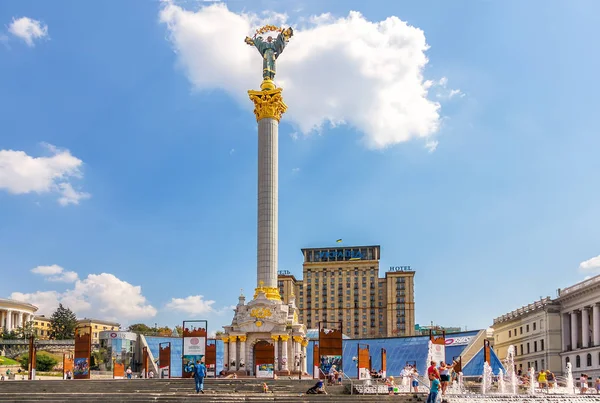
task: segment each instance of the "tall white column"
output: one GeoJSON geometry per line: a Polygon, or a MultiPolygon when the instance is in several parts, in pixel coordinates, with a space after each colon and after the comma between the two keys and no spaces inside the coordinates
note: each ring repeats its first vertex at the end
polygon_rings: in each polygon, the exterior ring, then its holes
{"type": "Polygon", "coordinates": [[[230,370],[229,365],[229,339],[228,337],[224,337],[223,339],[224,345],[224,364],[226,364],[227,371],[229,371],[230,370]]]}
{"type": "Polygon", "coordinates": [[[589,347],[589,338],[590,334],[589,329],[589,311],[587,307],[582,308],[582,348],[586,348],[589,347]]]}
{"type": "Polygon", "coordinates": [[[561,318],[562,322],[562,351],[568,351],[568,347],[571,343],[570,324],[570,314],[568,313],[563,313],[561,318]]]}
{"type": "Polygon", "coordinates": [[[302,357],[303,355],[302,364],[302,371],[303,373],[307,373],[307,353],[306,346],[304,345],[302,345],[302,357]]]}
{"type": "Polygon", "coordinates": [[[246,337],[245,335],[243,336],[238,336],[239,341],[240,345],[239,361],[238,366],[241,370],[248,370],[247,365],[248,361],[246,357],[246,337]],[[244,367],[240,367],[243,359],[244,367]]]}
{"type": "Polygon", "coordinates": [[[593,327],[593,342],[594,346],[600,346],[600,307],[598,304],[594,304],[593,309],[592,317],[593,327]]]}
{"type": "Polygon", "coordinates": [[[282,366],[281,370],[283,371],[287,371],[288,369],[288,344],[289,336],[287,335],[283,335],[281,336],[282,344],[282,361],[281,359],[282,366]]]}
{"type": "Polygon", "coordinates": [[[264,118],[258,121],[258,206],[257,275],[258,287],[262,281],[264,287],[277,288],[278,246],[278,121],[273,118],[264,118]]]}
{"type": "Polygon", "coordinates": [[[0,310],[0,330],[4,330],[5,328],[5,323],[6,311],[2,310],[0,310]]]}
{"type": "Polygon", "coordinates": [[[237,370],[239,364],[237,358],[236,360],[237,346],[237,336],[230,336],[229,347],[229,360],[230,370],[233,371],[237,370]],[[231,362],[235,362],[235,365],[231,365],[231,362]]]}
{"type": "Polygon", "coordinates": [[[578,339],[578,311],[574,311],[570,313],[571,319],[571,346],[573,350],[577,349],[578,339]]]}
{"type": "Polygon", "coordinates": [[[274,356],[275,366],[275,370],[279,370],[279,361],[278,346],[278,342],[279,336],[277,335],[272,335],[271,337],[273,341],[274,347],[274,356]]]}
{"type": "Polygon", "coordinates": [[[11,310],[7,310],[6,326],[7,332],[10,332],[12,329],[12,321],[13,311],[11,310]]]}
{"type": "Polygon", "coordinates": [[[14,327],[24,327],[23,323],[24,313],[20,311],[19,311],[17,315],[17,325],[14,327]]]}

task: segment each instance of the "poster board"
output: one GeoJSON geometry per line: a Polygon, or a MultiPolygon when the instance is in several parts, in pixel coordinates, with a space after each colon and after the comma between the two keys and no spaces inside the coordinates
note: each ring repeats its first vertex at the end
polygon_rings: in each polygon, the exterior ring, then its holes
{"type": "Polygon", "coordinates": [[[75,329],[75,346],[73,376],[74,379],[90,379],[90,369],[92,329],[90,325],[85,327],[79,327],[75,329]]]}
{"type": "Polygon", "coordinates": [[[193,377],[193,370],[194,366],[197,361],[205,361],[207,338],[207,320],[192,320],[183,322],[183,344],[182,367],[182,378],[189,378],[193,377]]]}

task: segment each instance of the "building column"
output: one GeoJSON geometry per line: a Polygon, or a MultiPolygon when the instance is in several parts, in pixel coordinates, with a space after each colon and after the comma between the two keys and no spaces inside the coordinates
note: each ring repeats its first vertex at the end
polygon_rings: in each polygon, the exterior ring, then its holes
{"type": "Polygon", "coordinates": [[[589,340],[590,336],[589,327],[589,312],[588,307],[584,307],[582,310],[582,348],[588,348],[589,346],[589,340]]]}
{"type": "Polygon", "coordinates": [[[243,336],[238,336],[238,337],[240,344],[240,350],[238,368],[245,371],[247,368],[246,349],[246,342],[247,336],[245,335],[241,335],[243,336]],[[242,361],[244,365],[244,367],[241,367],[241,366],[242,361]]]}
{"type": "Polygon", "coordinates": [[[9,332],[12,330],[12,319],[13,311],[11,310],[7,310],[6,315],[6,331],[9,332]]]}
{"type": "Polygon", "coordinates": [[[23,328],[24,327],[23,325],[24,313],[20,311],[19,311],[17,315],[17,327],[23,328]]]}
{"type": "Polygon", "coordinates": [[[569,350],[570,342],[571,338],[570,333],[570,316],[568,313],[564,313],[561,315],[562,327],[562,351],[564,352],[569,350]]]}
{"type": "Polygon", "coordinates": [[[229,337],[226,336],[221,338],[224,344],[224,363],[226,366],[228,372],[230,370],[229,365],[229,337]]]}
{"type": "Polygon", "coordinates": [[[275,370],[279,370],[279,364],[278,347],[278,343],[279,335],[271,335],[272,341],[273,339],[274,349],[274,360],[275,370]]]}
{"type": "Polygon", "coordinates": [[[238,367],[238,360],[236,359],[237,347],[237,336],[230,336],[229,339],[229,360],[230,370],[232,371],[236,371],[238,367]],[[235,362],[235,365],[231,365],[232,362],[235,362]]]}
{"type": "Polygon", "coordinates": [[[281,370],[283,371],[287,371],[288,369],[288,345],[289,335],[281,335],[282,345],[282,357],[281,363],[282,361],[282,366],[281,370]]]}
{"type": "Polygon", "coordinates": [[[571,324],[570,329],[571,327],[571,346],[572,350],[578,349],[578,312],[574,311],[570,313],[571,324]]]}
{"type": "Polygon", "coordinates": [[[598,304],[594,304],[593,307],[592,317],[593,327],[593,342],[594,346],[600,346],[600,307],[598,304]]]}
{"type": "Polygon", "coordinates": [[[301,345],[302,347],[302,371],[303,373],[307,373],[307,353],[306,346],[308,345],[308,341],[304,340],[301,345]]]}
{"type": "Polygon", "coordinates": [[[0,310],[0,330],[5,330],[5,322],[6,312],[4,310],[0,310]]]}

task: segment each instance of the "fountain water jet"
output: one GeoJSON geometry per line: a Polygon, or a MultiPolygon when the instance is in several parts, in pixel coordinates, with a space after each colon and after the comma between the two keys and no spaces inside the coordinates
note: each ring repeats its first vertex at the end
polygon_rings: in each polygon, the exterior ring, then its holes
{"type": "Polygon", "coordinates": [[[505,388],[505,384],[504,375],[502,369],[499,369],[498,376],[498,387],[499,391],[501,394],[505,394],[506,393],[505,388]]]}
{"type": "Polygon", "coordinates": [[[482,395],[486,395],[490,390],[492,385],[492,369],[488,363],[484,362],[483,372],[482,383],[482,387],[481,391],[482,395]]]}
{"type": "Polygon", "coordinates": [[[529,372],[530,383],[529,388],[529,394],[534,395],[535,393],[535,371],[533,367],[530,367],[529,372]]]}

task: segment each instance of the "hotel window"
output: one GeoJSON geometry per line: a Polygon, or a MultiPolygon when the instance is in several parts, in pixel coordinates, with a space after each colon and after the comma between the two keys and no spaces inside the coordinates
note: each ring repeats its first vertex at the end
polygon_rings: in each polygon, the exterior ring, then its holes
{"type": "Polygon", "coordinates": [[[588,367],[591,367],[592,365],[592,358],[591,354],[588,353],[586,359],[586,363],[588,367]]]}
{"type": "Polygon", "coordinates": [[[523,328],[521,325],[520,329],[520,333],[522,336],[523,332],[523,328]]]}
{"type": "Polygon", "coordinates": [[[543,351],[544,351],[544,340],[542,340],[544,339],[540,340],[540,350],[543,351]]]}
{"type": "Polygon", "coordinates": [[[534,352],[537,352],[537,341],[534,341],[533,345],[534,347],[534,352]]]}
{"type": "Polygon", "coordinates": [[[526,325],[526,332],[529,332],[529,325],[526,325]]]}
{"type": "Polygon", "coordinates": [[[533,331],[537,330],[536,329],[536,327],[537,323],[535,321],[533,324],[533,331]]]}
{"type": "Polygon", "coordinates": [[[581,366],[581,362],[580,357],[578,354],[576,357],[576,368],[580,368],[581,366]]]}
{"type": "Polygon", "coordinates": [[[508,335],[509,339],[511,336],[511,332],[509,329],[508,335]]]}
{"type": "Polygon", "coordinates": [[[531,353],[530,352],[530,343],[527,343],[527,354],[531,353]]]}

